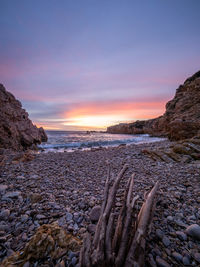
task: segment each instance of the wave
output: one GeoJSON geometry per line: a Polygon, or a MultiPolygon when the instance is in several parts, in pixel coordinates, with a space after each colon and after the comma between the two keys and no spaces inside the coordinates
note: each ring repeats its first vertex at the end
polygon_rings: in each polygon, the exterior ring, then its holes
{"type": "Polygon", "coordinates": [[[102,147],[109,147],[116,146],[122,144],[136,144],[150,142],[154,141],[153,142],[161,140],[160,138],[150,138],[149,135],[141,135],[143,136],[139,136],[132,138],[128,139],[112,140],[91,141],[77,142],[61,143],[47,144],[49,143],[39,145],[39,148],[44,149],[74,149],[83,148],[102,147]]]}

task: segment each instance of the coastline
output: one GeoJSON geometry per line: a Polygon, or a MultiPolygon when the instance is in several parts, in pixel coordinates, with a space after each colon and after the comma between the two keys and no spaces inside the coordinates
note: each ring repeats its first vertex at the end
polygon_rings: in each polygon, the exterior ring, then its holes
{"type": "MultiPolygon", "coordinates": [[[[140,206],[144,198],[144,193],[150,189],[156,181],[160,180],[160,194],[154,217],[151,233],[148,237],[147,244],[146,263],[157,262],[161,259],[174,266],[179,266],[175,257],[177,252],[191,262],[198,263],[194,258],[199,249],[199,242],[187,236],[185,240],[181,240],[181,235],[184,236],[186,227],[192,224],[200,224],[200,212],[199,205],[200,201],[198,185],[200,170],[199,162],[183,163],[155,161],[142,151],[150,149],[167,149],[173,144],[167,140],[153,143],[124,146],[87,151],[75,151],[71,153],[43,153],[35,154],[33,159],[29,161],[12,163],[12,158],[8,159],[2,167],[2,174],[0,179],[1,189],[1,210],[5,212],[0,224],[7,257],[13,251],[23,250],[25,245],[35,233],[37,228],[41,225],[58,221],[59,225],[82,239],[83,235],[87,228],[92,232],[95,226],[90,219],[90,212],[93,207],[101,204],[107,172],[107,163],[110,162],[112,172],[116,175],[125,162],[129,167],[120,188],[122,188],[131,174],[135,172],[134,192],[140,196],[138,204],[140,206]]],[[[119,206],[122,195],[118,195],[119,206]]]]}

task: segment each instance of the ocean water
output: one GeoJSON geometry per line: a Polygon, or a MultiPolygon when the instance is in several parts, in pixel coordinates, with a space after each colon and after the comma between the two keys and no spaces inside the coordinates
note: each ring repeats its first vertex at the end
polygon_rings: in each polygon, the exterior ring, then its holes
{"type": "Polygon", "coordinates": [[[59,152],[72,152],[77,149],[88,150],[92,148],[107,147],[111,147],[118,146],[121,144],[127,144],[125,145],[146,143],[160,141],[164,138],[151,137],[147,134],[143,135],[118,134],[112,134],[101,132],[97,132],[75,131],[46,131],[48,138],[48,142],[43,143],[39,145],[39,149],[44,152],[50,152],[48,151],[59,152]]]}

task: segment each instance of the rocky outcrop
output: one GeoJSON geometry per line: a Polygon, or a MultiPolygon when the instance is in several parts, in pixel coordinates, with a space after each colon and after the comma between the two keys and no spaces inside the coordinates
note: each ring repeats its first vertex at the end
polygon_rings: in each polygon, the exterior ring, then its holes
{"type": "Polygon", "coordinates": [[[156,136],[168,136],[170,140],[179,140],[183,139],[190,138],[200,133],[200,71],[199,71],[186,80],[183,85],[180,85],[176,92],[175,97],[170,101],[166,105],[166,109],[165,113],[161,116],[157,118],[149,120],[143,121],[137,121],[133,123],[115,125],[107,128],[107,132],[112,133],[118,133],[139,134],[147,133],[156,136]]]}
{"type": "Polygon", "coordinates": [[[22,107],[21,103],[17,100],[15,98],[11,93],[7,92],[3,85],[0,83],[0,148],[7,148],[15,150],[23,150],[29,148],[33,148],[37,144],[47,141],[47,136],[43,128],[38,128],[34,125],[33,125],[31,121],[28,117],[28,113],[22,107]]]}
{"type": "Polygon", "coordinates": [[[173,142],[171,146],[167,148],[166,147],[162,147],[157,149],[146,149],[142,150],[142,153],[147,155],[152,159],[155,161],[162,161],[168,163],[175,162],[190,163],[194,161],[200,162],[200,136],[195,136],[195,137],[176,142],[173,142]]]}

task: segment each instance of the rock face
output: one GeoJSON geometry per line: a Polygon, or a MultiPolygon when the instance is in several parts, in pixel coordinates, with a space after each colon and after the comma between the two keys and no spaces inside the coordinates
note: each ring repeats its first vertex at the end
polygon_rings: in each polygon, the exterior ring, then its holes
{"type": "Polygon", "coordinates": [[[47,141],[47,136],[42,127],[38,128],[34,125],[33,125],[31,121],[28,117],[28,113],[23,109],[21,103],[17,100],[15,98],[11,93],[7,92],[3,85],[0,83],[0,148],[9,148],[15,150],[21,150],[33,147],[37,144],[47,141]]]}
{"type": "Polygon", "coordinates": [[[137,121],[133,123],[115,125],[107,128],[107,132],[112,133],[117,133],[140,134],[147,133],[152,135],[159,136],[168,136],[170,140],[179,140],[193,137],[194,136],[200,134],[200,71],[199,71],[186,80],[183,85],[180,85],[176,92],[175,97],[170,101],[166,105],[166,109],[165,113],[161,116],[157,118],[149,120],[143,121],[137,121]]]}

